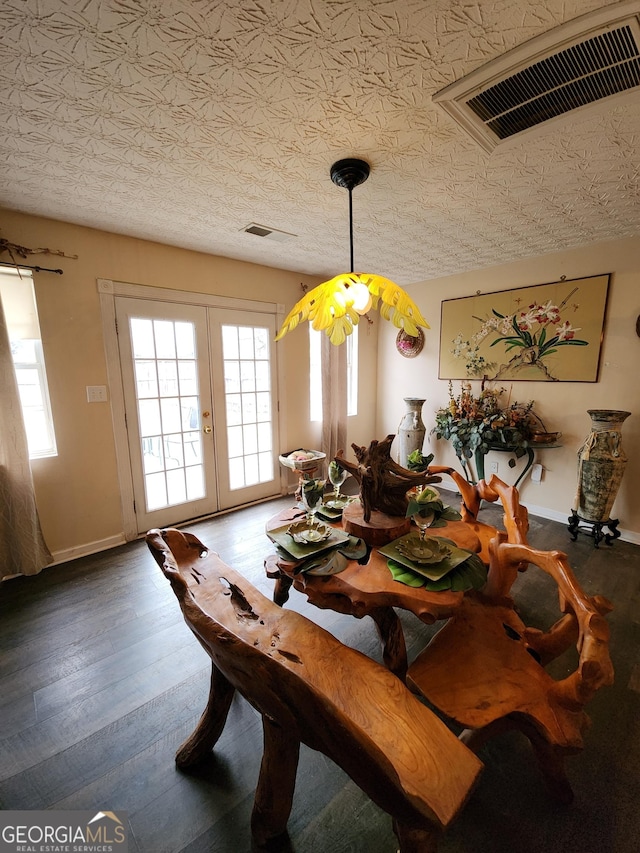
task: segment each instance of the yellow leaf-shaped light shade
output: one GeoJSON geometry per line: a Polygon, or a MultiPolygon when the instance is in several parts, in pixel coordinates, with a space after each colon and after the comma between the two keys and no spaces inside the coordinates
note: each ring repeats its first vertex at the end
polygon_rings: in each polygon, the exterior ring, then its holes
{"type": "Polygon", "coordinates": [[[381,276],[365,273],[343,273],[319,285],[304,295],[287,316],[276,338],[280,340],[288,332],[296,328],[299,323],[309,320],[314,329],[325,331],[333,345],[341,345],[359,322],[359,317],[382,302],[380,313],[384,319],[392,321],[394,325],[415,338],[418,334],[418,326],[430,328],[415,303],[397,284],[381,276]],[[369,300],[363,292],[365,287],[370,295],[369,300]]]}

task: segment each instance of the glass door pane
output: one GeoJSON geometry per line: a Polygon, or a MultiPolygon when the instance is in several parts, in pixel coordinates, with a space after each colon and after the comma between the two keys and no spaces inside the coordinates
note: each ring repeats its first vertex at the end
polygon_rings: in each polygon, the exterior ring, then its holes
{"type": "Polygon", "coordinates": [[[218,422],[217,448],[219,464],[219,487],[221,506],[229,507],[278,493],[276,440],[277,420],[274,416],[275,372],[272,355],[272,342],[275,336],[275,320],[271,315],[217,310],[211,312],[211,334],[214,363],[222,364],[222,377],[214,376],[214,398],[216,402],[216,411],[224,413],[224,423],[218,422]]]}
{"type": "Polygon", "coordinates": [[[117,298],[118,325],[137,517],[141,531],[153,526],[164,526],[212,512],[218,508],[215,482],[208,343],[207,336],[206,309],[195,306],[177,305],[131,299],[117,298]]]}
{"type": "Polygon", "coordinates": [[[154,320],[147,318],[130,318],[130,326],[145,484],[146,511],[151,511],[205,497],[202,444],[199,420],[200,404],[197,379],[195,324],[191,322],[154,320]]]}

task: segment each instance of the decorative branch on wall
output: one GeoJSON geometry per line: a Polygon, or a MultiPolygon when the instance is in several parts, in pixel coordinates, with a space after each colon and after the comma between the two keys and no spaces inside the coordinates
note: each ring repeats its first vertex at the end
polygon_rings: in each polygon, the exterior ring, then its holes
{"type": "Polygon", "coordinates": [[[5,238],[0,238],[0,255],[6,252],[11,259],[11,263],[4,261],[0,261],[0,265],[21,267],[22,266],[37,271],[44,271],[62,274],[64,270],[58,269],[54,269],[37,266],[30,266],[25,264],[21,264],[15,257],[26,259],[31,255],[40,254],[52,255],[74,260],[78,259],[78,255],[70,255],[61,250],[45,248],[29,248],[10,241],[5,238]]]}

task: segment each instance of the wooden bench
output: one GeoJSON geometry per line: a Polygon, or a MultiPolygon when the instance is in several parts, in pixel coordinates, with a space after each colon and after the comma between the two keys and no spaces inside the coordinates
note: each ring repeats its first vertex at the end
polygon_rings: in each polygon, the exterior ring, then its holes
{"type": "Polygon", "coordinates": [[[564,804],[574,797],[564,766],[565,757],[583,749],[583,735],[590,721],[583,707],[601,686],[613,683],[613,670],[608,651],[609,629],[604,617],[613,607],[604,596],[588,596],[582,591],[563,552],[534,550],[526,543],[527,521],[526,509],[520,506],[517,491],[493,476],[488,484],[481,480],[475,487],[460,481],[463,517],[472,522],[476,517],[482,500],[501,501],[505,509],[505,532],[498,531],[489,544],[489,571],[487,585],[479,592],[466,594],[462,604],[408,669],[407,684],[452,720],[466,728],[461,737],[473,750],[481,747],[489,737],[514,727],[529,738],[551,793],[564,804]],[[510,594],[518,572],[530,571],[532,566],[541,569],[557,583],[561,618],[547,631],[525,625],[510,594]],[[577,649],[575,671],[556,681],[544,668],[574,645],[577,649]]]}
{"type": "Polygon", "coordinates": [[[264,751],[251,822],[254,841],[261,846],[284,834],[292,805],[300,742],[323,753],[337,763],[378,806],[391,815],[402,853],[428,853],[435,850],[441,833],[462,809],[483,767],[478,758],[387,669],[344,644],[302,615],[280,609],[206,548],[195,536],[172,529],[150,531],[145,540],[176,594],[186,622],[213,661],[209,702],[194,733],[179,749],[175,758],[180,768],[189,768],[209,754],[223,729],[235,689],[263,715],[264,751]]]}

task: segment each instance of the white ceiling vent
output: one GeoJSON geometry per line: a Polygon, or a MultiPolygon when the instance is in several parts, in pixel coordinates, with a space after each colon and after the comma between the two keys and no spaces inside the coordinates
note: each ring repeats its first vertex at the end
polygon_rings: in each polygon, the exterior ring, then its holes
{"type": "Polygon", "coordinates": [[[268,239],[277,242],[285,242],[295,238],[297,235],[282,231],[266,226],[260,225],[255,223],[251,223],[242,229],[246,233],[252,234],[259,237],[268,239]]]}
{"type": "Polygon", "coordinates": [[[487,151],[493,150],[499,143],[573,111],[625,93],[640,94],[640,4],[636,1],[614,5],[574,20],[521,46],[448,87],[432,99],[455,118],[487,151]]]}

